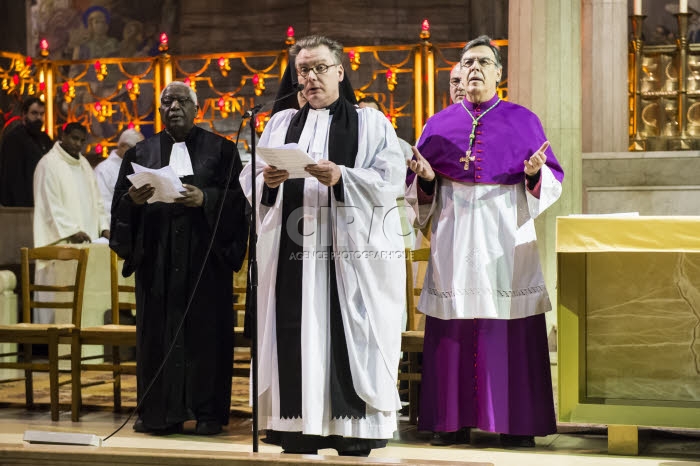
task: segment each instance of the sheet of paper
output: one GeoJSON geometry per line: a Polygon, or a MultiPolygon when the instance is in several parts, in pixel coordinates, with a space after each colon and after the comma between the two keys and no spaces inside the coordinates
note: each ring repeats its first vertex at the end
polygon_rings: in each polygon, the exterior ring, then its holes
{"type": "Polygon", "coordinates": [[[291,143],[275,148],[257,147],[257,153],[261,159],[269,165],[273,166],[279,169],[288,171],[290,175],[289,179],[310,177],[312,176],[303,169],[309,165],[315,165],[316,161],[304,151],[300,149],[296,143],[291,143]]]}
{"type": "Polygon", "coordinates": [[[159,202],[172,203],[176,199],[182,197],[181,191],[186,191],[181,181],[170,166],[166,166],[159,169],[151,169],[132,162],[132,166],[134,170],[134,174],[126,176],[137,189],[149,183],[155,190],[155,194],[146,202],[150,203],[159,202]]]}

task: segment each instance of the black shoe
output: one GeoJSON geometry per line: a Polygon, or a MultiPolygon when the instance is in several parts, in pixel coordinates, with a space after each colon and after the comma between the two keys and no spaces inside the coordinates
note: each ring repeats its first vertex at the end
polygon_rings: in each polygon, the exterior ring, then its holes
{"type": "Polygon", "coordinates": [[[145,433],[149,432],[146,428],[141,418],[138,418],[135,422],[133,426],[133,430],[136,432],[141,433],[145,433]]]}
{"type": "Polygon", "coordinates": [[[470,444],[471,440],[470,436],[471,428],[469,427],[463,427],[456,432],[456,443],[459,444],[470,444]]]}
{"type": "Polygon", "coordinates": [[[367,449],[363,450],[359,450],[343,451],[338,451],[338,455],[341,456],[367,457],[371,454],[371,449],[367,449]]]}
{"type": "Polygon", "coordinates": [[[215,435],[221,433],[222,429],[222,425],[218,421],[210,420],[205,421],[201,420],[196,423],[195,433],[199,435],[215,435]]]}
{"type": "Polygon", "coordinates": [[[500,442],[503,447],[508,448],[533,448],[536,446],[534,436],[504,434],[500,434],[500,442]]]}
{"type": "Polygon", "coordinates": [[[434,432],[430,441],[430,445],[435,446],[446,446],[453,445],[457,443],[457,432],[434,432]]]}
{"type": "Polygon", "coordinates": [[[140,433],[149,433],[157,435],[167,435],[179,433],[182,433],[183,429],[183,424],[181,423],[172,424],[162,428],[154,428],[146,425],[140,417],[133,425],[133,431],[140,433]]]}

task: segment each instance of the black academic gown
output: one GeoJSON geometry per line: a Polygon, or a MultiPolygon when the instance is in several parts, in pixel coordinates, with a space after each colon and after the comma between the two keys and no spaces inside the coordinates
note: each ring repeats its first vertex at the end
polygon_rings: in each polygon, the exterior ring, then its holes
{"type": "Polygon", "coordinates": [[[191,158],[194,175],[183,178],[183,182],[197,186],[205,193],[205,204],[201,207],[193,208],[170,203],[134,204],[127,193],[130,183],[126,177],[133,172],[131,161],[153,169],[168,165],[173,141],[164,131],[138,144],[125,154],[116,186],[113,203],[110,247],[125,259],[123,276],[136,272],[137,364],[138,398],[143,401],[139,414],[147,428],[158,429],[190,419],[217,421],[224,425],[228,423],[230,405],[233,347],[232,272],[240,268],[245,255],[248,229],[245,213],[245,200],[238,180],[241,164],[237,149],[231,141],[194,126],[185,141],[191,158]],[[225,184],[231,162],[233,170],[213,248],[205,267],[181,333],[175,337],[200,270],[211,236],[217,213],[223,198],[225,184]],[[162,373],[146,396],[145,392],[175,339],[175,344],[162,373]]]}
{"type": "Polygon", "coordinates": [[[3,137],[2,146],[0,150],[0,204],[9,207],[34,207],[33,186],[33,176],[37,165],[42,156],[52,148],[53,143],[50,137],[44,132],[32,132],[23,124],[19,124],[3,137]]]}

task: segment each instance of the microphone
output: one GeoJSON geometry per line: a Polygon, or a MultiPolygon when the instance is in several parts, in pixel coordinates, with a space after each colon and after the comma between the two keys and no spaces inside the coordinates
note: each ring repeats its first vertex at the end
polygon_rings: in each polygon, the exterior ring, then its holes
{"type": "Polygon", "coordinates": [[[261,111],[265,107],[272,104],[285,99],[295,94],[304,89],[304,85],[300,83],[296,83],[293,87],[293,91],[280,97],[262,104],[258,104],[244,113],[243,118],[249,118],[253,115],[261,111]]]}

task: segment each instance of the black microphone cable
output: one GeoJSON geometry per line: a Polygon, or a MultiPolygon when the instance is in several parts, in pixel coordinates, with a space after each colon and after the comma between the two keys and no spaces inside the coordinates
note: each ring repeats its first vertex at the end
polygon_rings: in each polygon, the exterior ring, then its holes
{"type": "MultiPolygon", "coordinates": [[[[137,405],[129,414],[126,420],[114,431],[107,436],[101,441],[105,442],[118,433],[130,420],[139,409],[159,376],[160,376],[174,348],[192,304],[194,296],[196,292],[205,268],[207,261],[214,243],[227,193],[232,177],[234,164],[234,160],[231,160],[226,182],[210,240],[199,272],[182,317],[166,354],[151,381],[145,390],[141,400],[138,401],[137,405]]],[[[283,99],[287,98],[303,89],[303,85],[298,84],[294,87],[294,91],[287,94],[263,105],[256,106],[251,110],[256,112],[265,106],[283,99]]],[[[241,120],[237,134],[235,145],[237,151],[241,130],[245,119],[245,115],[241,120]]],[[[251,127],[251,137],[255,137],[254,128],[251,127]]],[[[253,175],[255,175],[255,167],[252,167],[253,171],[253,175]]],[[[255,182],[255,176],[253,176],[253,182],[255,182]]]]}

